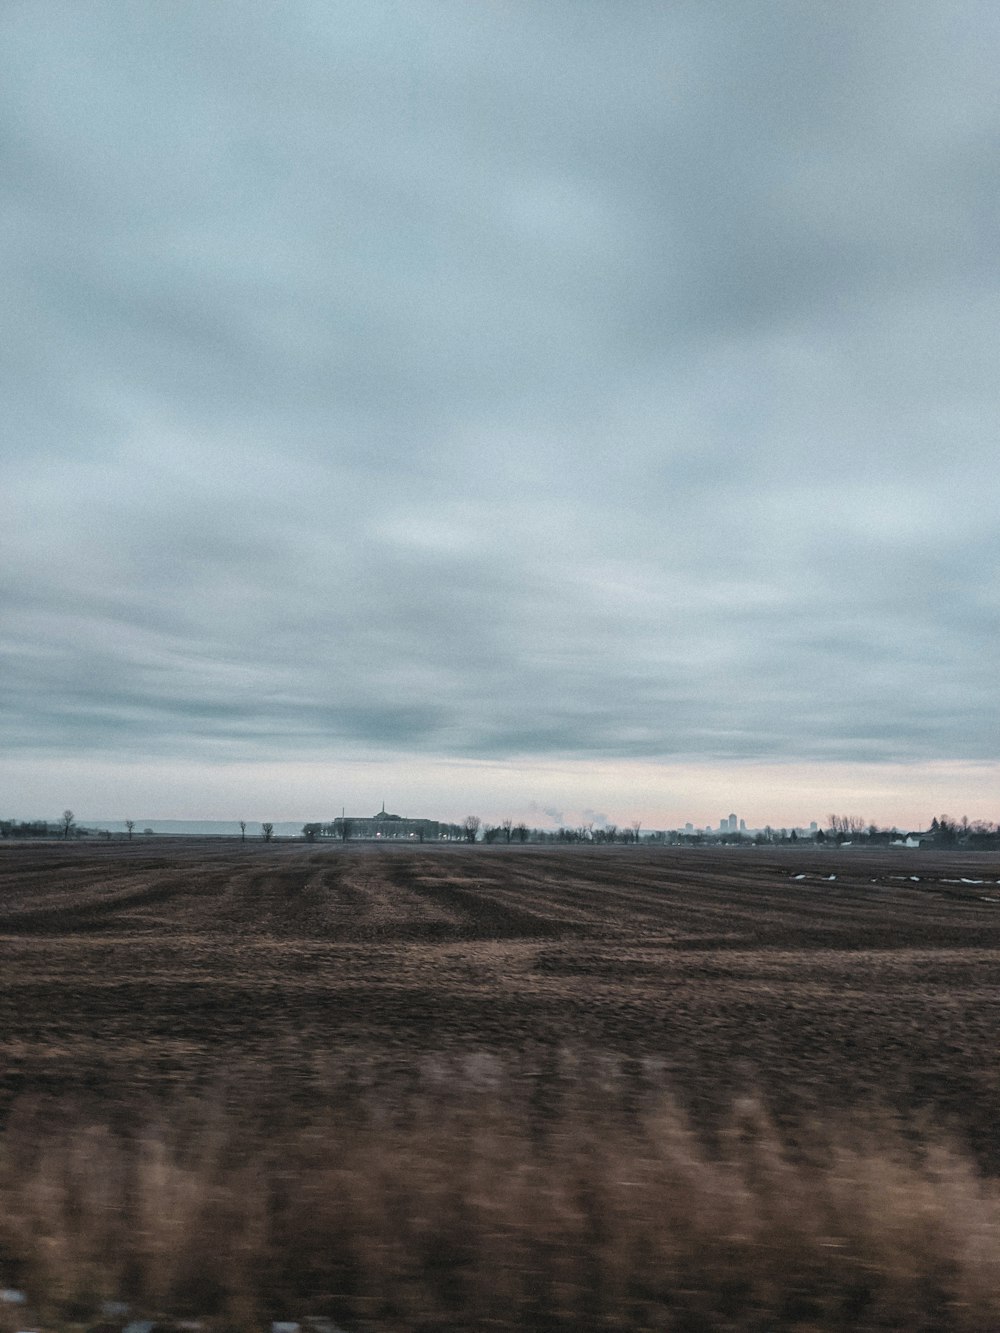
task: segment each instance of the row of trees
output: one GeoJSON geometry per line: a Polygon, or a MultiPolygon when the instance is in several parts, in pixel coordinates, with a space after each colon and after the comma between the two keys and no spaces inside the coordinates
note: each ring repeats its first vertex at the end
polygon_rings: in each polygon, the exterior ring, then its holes
{"type": "Polygon", "coordinates": [[[0,837],[6,838],[17,837],[15,838],[51,837],[54,833],[67,839],[76,834],[75,817],[72,810],[66,809],[55,827],[47,820],[23,821],[0,820],[0,837]]]}
{"type": "MultiPolygon", "coordinates": [[[[964,846],[973,849],[1000,847],[1000,824],[982,820],[970,821],[966,815],[959,819],[943,814],[932,819],[928,829],[917,833],[923,844],[944,848],[964,846]]],[[[826,830],[819,830],[816,836],[818,842],[836,842],[839,846],[850,841],[877,845],[891,842],[900,836],[897,830],[878,826],[857,816],[829,815],[826,830]]]]}
{"type": "MultiPolygon", "coordinates": [[[[483,824],[478,815],[468,815],[461,824],[439,825],[442,837],[474,843],[481,837],[486,844],[540,842],[610,844],[640,842],[641,820],[625,827],[612,823],[597,827],[593,823],[550,830],[532,829],[507,817],[498,824],[483,824]]],[[[920,834],[922,840],[942,849],[963,846],[975,849],[1000,848],[1000,824],[981,820],[970,821],[966,815],[956,820],[945,814],[932,819],[929,830],[920,834]]],[[[886,845],[900,836],[897,830],[877,826],[860,816],[829,814],[826,828],[817,830],[814,836],[817,843],[886,845]]],[[[66,808],[56,826],[47,821],[22,821],[0,820],[0,838],[45,838],[57,835],[67,839],[86,831],[78,829],[73,811],[66,808]]],[[[321,836],[336,836],[346,842],[354,835],[354,821],[341,817],[331,823],[307,823],[301,833],[310,842],[321,836]]],[[[747,836],[735,832],[712,835],[675,833],[648,835],[660,842],[701,842],[707,840],[737,844],[748,841],[747,836]]],[[[751,836],[756,844],[796,844],[802,840],[797,830],[767,826],[751,836]]],[[[274,839],[274,823],[262,822],[260,836],[265,843],[274,839]]],[[[135,820],[124,820],[129,841],[133,835],[135,820]]],[[[240,819],[241,840],[246,841],[247,822],[240,819]]]]}
{"type": "Polygon", "coordinates": [[[612,844],[638,843],[640,839],[641,821],[636,819],[630,826],[620,826],[613,823],[598,827],[591,823],[574,827],[563,826],[555,830],[532,829],[522,822],[515,824],[512,819],[508,818],[495,825],[490,824],[482,825],[478,816],[469,815],[461,826],[465,840],[471,843],[477,841],[482,829],[482,841],[489,844],[500,842],[509,843],[542,842],[612,844]]]}
{"type": "Polygon", "coordinates": [[[42,820],[26,821],[0,820],[0,837],[24,839],[29,838],[47,838],[53,836],[53,831],[57,832],[49,822],[42,820]]]}
{"type": "Polygon", "coordinates": [[[945,814],[932,820],[929,832],[935,844],[943,847],[966,846],[974,849],[993,848],[1000,846],[1000,823],[979,820],[971,821],[965,816],[955,821],[945,814]]]}
{"type": "MultiPolygon", "coordinates": [[[[507,817],[498,824],[483,824],[479,816],[469,814],[461,824],[440,825],[441,834],[451,840],[463,840],[471,844],[481,840],[488,844],[512,842],[618,844],[636,844],[640,841],[641,821],[637,820],[624,827],[611,822],[600,827],[592,823],[549,830],[532,829],[507,817]]],[[[943,816],[933,818],[926,836],[935,846],[946,847],[964,846],[986,848],[1000,846],[1000,824],[943,816]]],[[[825,829],[816,830],[815,842],[843,844],[850,841],[884,846],[900,836],[898,830],[878,826],[860,816],[830,814],[825,829]]],[[[301,834],[311,842],[322,836],[335,836],[346,842],[354,836],[354,822],[348,818],[339,818],[328,824],[317,822],[304,825],[301,834]]],[[[752,835],[752,841],[759,845],[794,845],[813,836],[769,825],[752,835]]],[[[705,841],[706,835],[673,833],[647,835],[657,842],[705,841]]],[[[711,840],[737,845],[751,840],[746,834],[720,833],[711,840]]],[[[273,823],[263,823],[261,836],[265,842],[273,839],[273,823]]],[[[241,836],[246,839],[246,822],[240,820],[241,836]]],[[[126,820],[131,838],[132,823],[126,820]]]]}
{"type": "Polygon", "coordinates": [[[599,827],[591,823],[573,827],[565,826],[553,831],[535,831],[539,840],[567,843],[589,842],[595,844],[620,844],[639,843],[640,837],[641,821],[636,820],[630,826],[619,826],[613,822],[599,827]]]}
{"type": "MultiPolygon", "coordinates": [[[[524,844],[528,840],[529,832],[527,825],[522,822],[515,825],[509,817],[497,825],[486,825],[483,830],[483,841],[490,844],[499,841],[504,841],[507,845],[514,841],[524,844]]],[[[478,817],[473,816],[468,818],[476,821],[476,831],[478,831],[478,817]]]]}

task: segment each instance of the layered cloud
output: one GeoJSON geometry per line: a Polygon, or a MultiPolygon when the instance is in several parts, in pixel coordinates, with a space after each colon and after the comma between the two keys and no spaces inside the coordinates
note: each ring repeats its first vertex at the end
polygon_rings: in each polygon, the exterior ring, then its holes
{"type": "Polygon", "coordinates": [[[1000,595],[995,477],[997,270],[998,13],[985,4],[836,5],[322,4],[299,0],[273,12],[234,5],[9,5],[2,16],[6,295],[0,322],[7,409],[0,721],[8,753],[118,752],[251,760],[384,751],[421,756],[907,762],[996,760],[992,668],[1000,595]]]}

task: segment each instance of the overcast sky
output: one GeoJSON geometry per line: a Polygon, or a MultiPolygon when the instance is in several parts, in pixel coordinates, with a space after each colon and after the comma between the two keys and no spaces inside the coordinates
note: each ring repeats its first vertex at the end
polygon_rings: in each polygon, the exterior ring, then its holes
{"type": "Polygon", "coordinates": [[[1000,5],[949,0],[644,3],[590,0],[458,3],[9,0],[0,12],[3,462],[0,814],[90,813],[273,818],[388,805],[414,815],[640,813],[653,825],[746,811],[749,822],[822,818],[830,807],[914,824],[941,810],[1000,819],[997,706],[1000,153],[1000,5]]]}

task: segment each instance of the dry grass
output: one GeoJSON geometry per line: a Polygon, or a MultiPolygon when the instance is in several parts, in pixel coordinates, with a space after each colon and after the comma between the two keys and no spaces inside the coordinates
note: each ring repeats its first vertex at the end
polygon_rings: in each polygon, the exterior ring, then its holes
{"type": "Polygon", "coordinates": [[[356,1330],[503,1329],[984,1330],[1000,1328],[1000,1190],[938,1133],[900,1128],[884,1118],[797,1127],[793,1141],[774,1124],[756,1098],[739,1102],[710,1136],[697,1131],[662,1090],[635,1104],[613,1067],[586,1060],[544,1109],[498,1056],[430,1060],[407,1089],[365,1081],[364,1068],[331,1080],[327,1100],[283,1117],[222,1094],[142,1115],[135,1106],[94,1119],[78,1104],[21,1103],[0,1142],[0,1283],[24,1286],[48,1329],[87,1320],[105,1298],[128,1299],[137,1308],[205,1317],[220,1328],[257,1329],[268,1319],[323,1313],[356,1330]]]}
{"type": "Polygon", "coordinates": [[[493,1329],[1000,1330],[1000,1074],[994,1057],[1000,987],[1000,859],[889,854],[700,854],[654,849],[390,849],[124,844],[2,850],[0,872],[0,1284],[25,1288],[35,1308],[0,1305],[0,1330],[92,1328],[103,1300],[204,1320],[206,1330],[266,1328],[267,1319],[326,1314],[346,1330],[493,1329]]]}

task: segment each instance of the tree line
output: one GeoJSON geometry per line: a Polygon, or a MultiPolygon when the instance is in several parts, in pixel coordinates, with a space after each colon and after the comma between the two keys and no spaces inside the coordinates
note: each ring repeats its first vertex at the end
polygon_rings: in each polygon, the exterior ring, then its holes
{"type": "MultiPolygon", "coordinates": [[[[751,834],[732,831],[656,831],[645,834],[646,842],[679,845],[721,844],[726,845],[796,845],[805,841],[817,844],[887,846],[901,837],[899,829],[876,826],[861,816],[829,814],[825,827],[810,833],[768,826],[751,834]]],[[[435,823],[438,839],[471,843],[543,843],[638,844],[641,840],[641,820],[622,826],[612,822],[597,826],[593,823],[542,830],[507,818],[495,824],[483,823],[479,816],[470,814],[460,823],[435,823]]],[[[1000,822],[956,818],[943,814],[932,819],[929,828],[918,833],[923,845],[947,849],[1000,850],[1000,822]]],[[[78,828],[73,811],[67,808],[57,822],[42,820],[0,820],[0,838],[72,838],[95,832],[78,828]]],[[[305,823],[301,833],[310,843],[320,837],[335,837],[347,843],[356,833],[354,820],[342,817],[330,822],[305,823]]],[[[274,822],[262,822],[260,839],[270,843],[274,838],[274,822]]],[[[132,839],[136,821],[124,821],[128,840],[132,839]]],[[[241,840],[246,841],[247,822],[240,819],[241,840]]],[[[112,839],[109,830],[97,830],[99,835],[112,839]]],[[[416,835],[422,843],[425,835],[421,828],[416,835]]]]}

